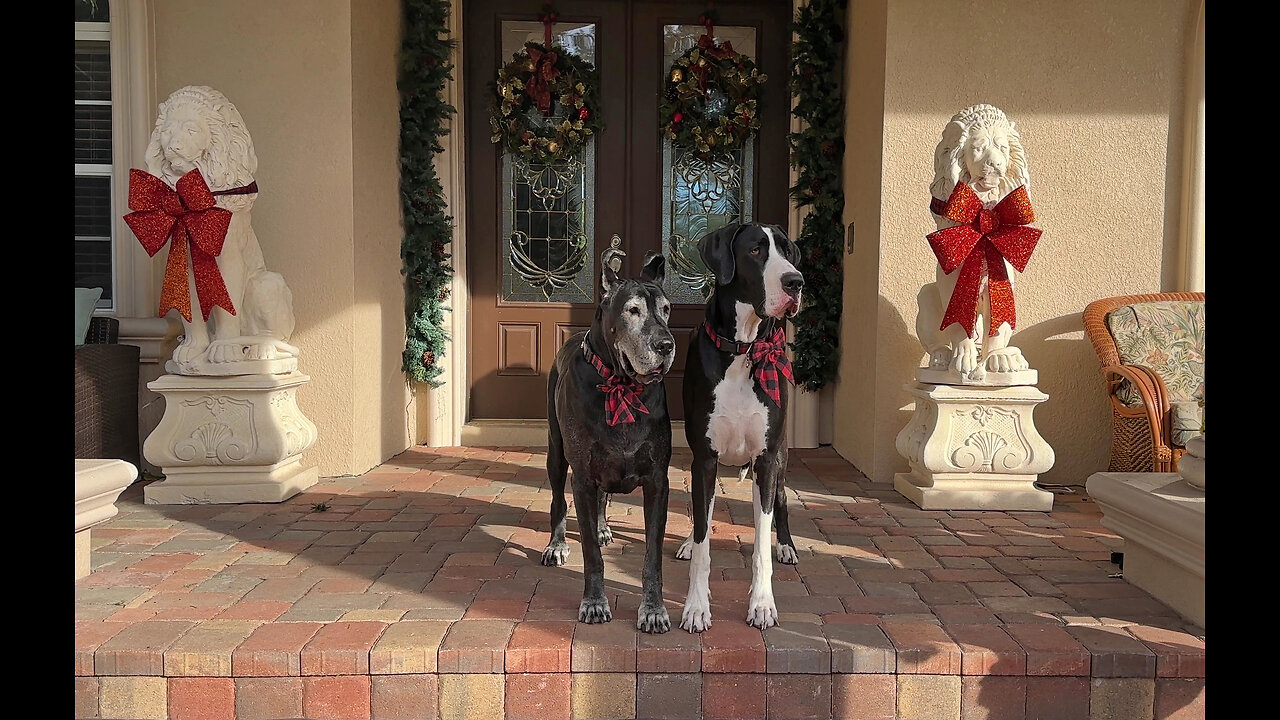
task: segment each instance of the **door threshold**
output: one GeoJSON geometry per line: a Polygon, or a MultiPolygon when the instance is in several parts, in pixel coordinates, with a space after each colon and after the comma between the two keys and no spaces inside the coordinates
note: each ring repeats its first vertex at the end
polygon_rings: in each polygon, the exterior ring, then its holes
{"type": "MultiPolygon", "coordinates": [[[[461,426],[461,445],[469,447],[489,446],[493,447],[530,446],[545,447],[547,443],[547,421],[542,419],[474,419],[461,426]]],[[[683,421],[672,421],[672,446],[676,448],[687,448],[688,444],[685,435],[683,421]]]]}

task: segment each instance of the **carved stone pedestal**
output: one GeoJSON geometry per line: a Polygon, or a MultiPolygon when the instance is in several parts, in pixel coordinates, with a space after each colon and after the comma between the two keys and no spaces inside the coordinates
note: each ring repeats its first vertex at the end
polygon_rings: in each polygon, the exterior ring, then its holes
{"type": "Polygon", "coordinates": [[[1052,509],[1053,494],[1033,486],[1039,474],[1051,468],[1055,458],[1053,450],[1035,429],[1032,417],[1034,407],[1049,398],[1033,386],[994,387],[912,384],[906,388],[915,399],[915,415],[897,437],[896,448],[910,463],[912,471],[895,475],[894,489],[925,510],[1047,511],[1052,509]]]}
{"type": "Polygon", "coordinates": [[[317,439],[317,427],[301,413],[296,402],[296,390],[309,381],[309,377],[296,371],[277,375],[262,374],[218,377],[163,375],[147,387],[165,397],[165,416],[144,443],[143,452],[148,461],[162,468],[167,478],[144,489],[147,504],[191,504],[280,502],[317,482],[317,469],[303,465],[302,455],[317,439]]]}

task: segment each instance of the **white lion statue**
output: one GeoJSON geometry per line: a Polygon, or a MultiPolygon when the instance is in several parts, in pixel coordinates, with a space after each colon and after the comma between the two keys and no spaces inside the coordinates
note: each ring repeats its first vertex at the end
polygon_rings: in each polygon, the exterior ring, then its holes
{"type": "MultiPolygon", "coordinates": [[[[969,184],[988,210],[1019,187],[1029,188],[1030,178],[1026,155],[1017,129],[1001,110],[988,104],[979,104],[965,109],[954,116],[945,128],[934,155],[934,178],[930,186],[931,196],[946,204],[958,182],[969,184]]],[[[924,286],[918,296],[917,335],[929,357],[928,370],[956,374],[960,382],[983,382],[987,373],[1013,373],[1028,370],[1028,364],[1018,348],[1009,344],[1013,330],[1008,322],[1002,322],[993,335],[987,326],[991,317],[990,293],[985,272],[979,286],[978,317],[970,334],[958,321],[939,329],[961,273],[959,268],[948,274],[939,263],[935,282],[924,286]]],[[[958,224],[934,212],[939,230],[958,224]]],[[[1004,259],[1006,273],[1012,283],[1016,273],[1004,259]]]]}
{"type": "Polygon", "coordinates": [[[261,249],[251,223],[251,209],[258,196],[254,180],[258,162],[250,136],[239,111],[221,92],[205,86],[186,86],[174,92],[162,103],[146,154],[147,170],[173,188],[186,173],[197,168],[216,197],[216,206],[231,212],[230,225],[217,264],[235,310],[235,315],[215,306],[207,322],[203,318],[193,276],[188,272],[192,310],[190,322],[183,318],[184,336],[169,365],[169,371],[191,375],[226,375],[256,372],[288,372],[296,368],[297,348],[287,343],[295,327],[291,292],[280,274],[266,270],[261,249]]]}

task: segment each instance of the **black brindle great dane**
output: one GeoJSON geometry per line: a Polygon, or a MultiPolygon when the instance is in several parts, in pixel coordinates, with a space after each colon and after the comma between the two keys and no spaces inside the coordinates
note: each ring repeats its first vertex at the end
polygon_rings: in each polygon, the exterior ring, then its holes
{"type": "Polygon", "coordinates": [[[663,378],[674,360],[674,340],[667,326],[671,305],[661,288],[666,268],[662,254],[647,254],[640,279],[621,279],[613,266],[623,252],[611,248],[602,254],[602,278],[604,293],[591,328],[570,338],[559,351],[548,382],[549,434],[547,468],[553,494],[551,510],[552,536],[542,558],[543,565],[558,566],[566,562],[569,551],[565,536],[567,507],[564,495],[567,469],[573,469],[573,493],[584,557],[584,593],[578,620],[588,623],[608,622],[613,618],[604,589],[601,547],[613,541],[605,516],[608,493],[630,493],[638,486],[643,486],[646,547],[642,594],[637,625],[643,632],[660,633],[670,630],[670,620],[662,598],[662,550],[667,516],[671,430],[663,378]]]}
{"type": "Polygon", "coordinates": [[[693,454],[692,468],[693,533],[676,554],[681,559],[691,559],[689,590],[680,626],[697,633],[711,626],[709,595],[709,535],[719,463],[740,468],[740,478],[752,471],[755,535],[752,583],[748,600],[747,622],[762,629],[777,623],[777,612],[772,589],[771,526],[776,522],[778,560],[793,565],[798,559],[788,525],[785,488],[787,448],[784,430],[788,396],[782,379],[793,379],[786,354],[785,321],[799,311],[804,278],[795,266],[799,250],[776,225],[734,224],[706,235],[698,242],[701,257],[716,276],[716,286],[707,304],[705,321],[693,334],[686,365],[683,387],[687,439],[693,454]]]}

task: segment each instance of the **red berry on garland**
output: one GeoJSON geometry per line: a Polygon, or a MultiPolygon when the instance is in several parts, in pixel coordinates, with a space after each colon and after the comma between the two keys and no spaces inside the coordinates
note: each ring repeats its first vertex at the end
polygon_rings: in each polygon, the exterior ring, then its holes
{"type": "Polygon", "coordinates": [[[586,121],[590,116],[590,112],[587,107],[583,107],[579,109],[578,116],[579,121],[586,121]]]}
{"type": "Polygon", "coordinates": [[[680,112],[676,112],[672,118],[672,122],[677,124],[682,122],[683,118],[683,114],[680,112]]]}
{"type": "Polygon", "coordinates": [[[430,351],[424,352],[422,357],[424,366],[431,367],[435,365],[435,357],[434,353],[430,351]]]}

